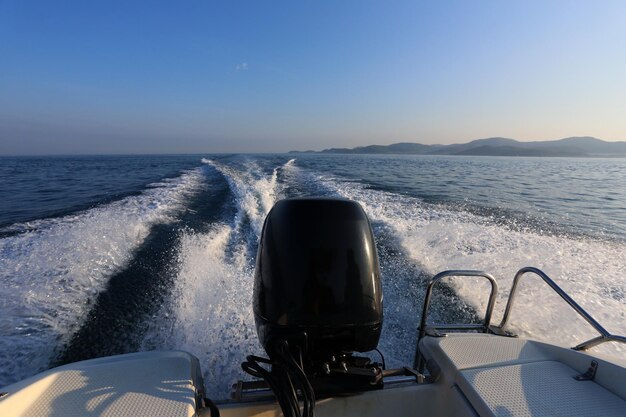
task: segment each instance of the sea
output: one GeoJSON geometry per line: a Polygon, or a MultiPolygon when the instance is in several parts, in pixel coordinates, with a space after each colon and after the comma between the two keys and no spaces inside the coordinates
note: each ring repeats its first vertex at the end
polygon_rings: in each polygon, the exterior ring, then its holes
{"type": "MultiPolygon", "coordinates": [[[[371,220],[381,267],[384,296],[384,325],[379,347],[389,368],[412,364],[426,282],[435,274],[446,269],[480,269],[495,275],[499,289],[493,323],[499,323],[515,271],[529,265],[543,270],[612,333],[626,335],[626,159],[355,155],[298,153],[286,154],[0,157],[0,387],[60,364],[107,355],[158,349],[183,349],[199,357],[209,396],[215,399],[227,398],[232,384],[247,377],[239,366],[248,354],[264,355],[256,335],[252,309],[252,292],[256,251],[264,219],[276,200],[306,196],[343,197],[359,202],[371,220]]],[[[510,321],[513,332],[570,347],[597,334],[535,276],[524,276],[510,321]]],[[[479,322],[484,316],[489,286],[477,279],[448,280],[435,291],[430,322],[479,322]]],[[[596,349],[623,361],[626,356],[626,345],[606,344],[596,349]]]]}

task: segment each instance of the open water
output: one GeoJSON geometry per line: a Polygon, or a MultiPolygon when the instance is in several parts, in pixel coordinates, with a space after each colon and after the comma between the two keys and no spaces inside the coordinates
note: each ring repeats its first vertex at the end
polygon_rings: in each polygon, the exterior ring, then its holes
{"type": "MultiPolygon", "coordinates": [[[[425,282],[438,271],[449,269],[482,269],[492,273],[501,285],[494,322],[498,322],[515,272],[528,264],[544,270],[612,333],[626,334],[626,159],[602,159],[286,154],[278,155],[212,155],[52,157],[0,157],[0,387],[60,363],[106,355],[153,349],[185,349],[199,357],[210,396],[225,399],[233,382],[246,377],[238,366],[248,353],[263,354],[257,341],[251,307],[253,275],[257,243],[265,216],[277,199],[299,196],[339,196],[359,201],[372,221],[383,277],[385,323],[380,345],[389,366],[411,365],[425,282]]],[[[517,333],[571,346],[595,334],[537,280],[529,279],[522,286],[511,320],[517,333]]],[[[433,321],[479,321],[486,305],[486,286],[476,281],[449,283],[434,302],[433,321]]],[[[601,351],[624,360],[626,351],[623,346],[604,346],[601,351]]]]}

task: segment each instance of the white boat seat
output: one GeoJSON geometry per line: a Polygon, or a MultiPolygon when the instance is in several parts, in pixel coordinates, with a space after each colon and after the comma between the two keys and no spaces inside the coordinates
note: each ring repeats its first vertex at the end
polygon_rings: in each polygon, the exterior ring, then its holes
{"type": "Polygon", "coordinates": [[[56,368],[20,382],[3,388],[9,394],[0,401],[0,416],[7,416],[66,417],[91,415],[104,416],[151,416],[191,417],[196,414],[196,386],[203,387],[199,379],[199,369],[196,357],[184,352],[175,351],[171,352],[145,352],[84,361],[56,368]]]}
{"type": "Polygon", "coordinates": [[[475,409],[482,416],[515,417],[547,416],[560,417],[622,417],[626,415],[626,401],[592,381],[578,381],[573,378],[580,373],[560,362],[554,361],[544,361],[524,364],[471,369],[462,371],[457,375],[457,384],[475,409]]]}
{"type": "MultiPolygon", "coordinates": [[[[619,382],[611,381],[611,376],[617,376],[617,367],[600,360],[599,379],[603,385],[590,381],[576,381],[573,377],[582,373],[562,362],[569,361],[571,366],[588,366],[590,361],[587,355],[567,349],[518,338],[501,337],[487,334],[465,333],[454,333],[444,337],[425,337],[420,343],[420,348],[425,357],[436,364],[443,382],[450,387],[456,385],[481,417],[501,416],[508,417],[553,416],[626,417],[626,400],[615,393],[622,393],[619,382]]],[[[429,363],[429,369],[435,364],[429,363]]]]}
{"type": "Polygon", "coordinates": [[[442,337],[426,337],[421,341],[420,346],[422,353],[428,358],[432,358],[451,381],[453,381],[458,371],[471,368],[532,362],[551,359],[534,343],[525,339],[504,337],[496,337],[492,335],[475,333],[457,333],[442,337]]]}

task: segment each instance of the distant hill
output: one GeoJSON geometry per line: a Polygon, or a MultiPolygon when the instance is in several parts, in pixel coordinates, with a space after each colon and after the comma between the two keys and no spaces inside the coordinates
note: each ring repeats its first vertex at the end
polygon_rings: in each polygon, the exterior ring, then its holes
{"type": "Polygon", "coordinates": [[[407,153],[412,154],[425,154],[445,146],[443,145],[425,145],[417,143],[395,143],[397,144],[385,145],[373,145],[349,149],[347,148],[334,148],[323,150],[322,153],[347,153],[370,154],[403,154],[407,153]]]}
{"type": "Polygon", "coordinates": [[[564,146],[544,149],[532,148],[527,148],[516,146],[503,145],[503,146],[484,145],[482,146],[474,147],[453,153],[456,155],[492,156],[523,156],[546,157],[550,156],[561,157],[567,156],[572,157],[576,157],[587,156],[587,154],[576,148],[565,147],[564,146]]]}
{"type": "Polygon", "coordinates": [[[372,145],[353,148],[333,148],[322,150],[321,153],[345,154],[411,154],[434,155],[464,155],[487,156],[522,156],[545,157],[626,157],[626,142],[609,142],[591,137],[573,137],[549,141],[522,142],[508,138],[494,137],[475,140],[464,144],[442,145],[426,145],[418,143],[397,143],[389,145],[372,145]]]}

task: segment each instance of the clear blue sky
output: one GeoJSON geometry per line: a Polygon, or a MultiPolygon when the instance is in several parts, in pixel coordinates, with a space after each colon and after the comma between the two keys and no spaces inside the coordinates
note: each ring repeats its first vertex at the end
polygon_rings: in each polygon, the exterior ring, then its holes
{"type": "Polygon", "coordinates": [[[526,141],[588,135],[608,140],[626,140],[626,1],[449,2],[439,1],[306,1],[187,1],[50,1],[0,0],[0,154],[214,152],[267,152],[400,142],[451,143],[492,136],[504,136],[526,141]]]}

